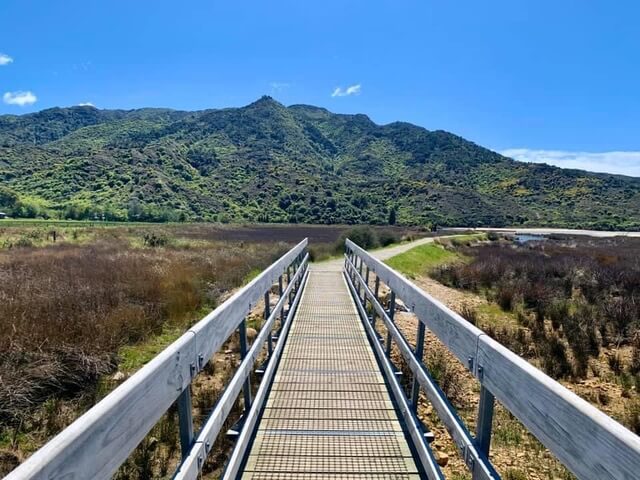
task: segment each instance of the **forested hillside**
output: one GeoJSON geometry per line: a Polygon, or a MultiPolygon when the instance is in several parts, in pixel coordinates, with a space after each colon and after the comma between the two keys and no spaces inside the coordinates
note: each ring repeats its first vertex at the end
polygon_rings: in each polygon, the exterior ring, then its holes
{"type": "Polygon", "coordinates": [[[431,131],[403,122],[379,126],[364,115],[338,115],[321,108],[303,105],[286,107],[266,96],[246,107],[188,112],[163,109],[101,110],[88,106],[52,109],[21,116],[0,116],[0,209],[15,217],[96,218],[143,221],[186,220],[257,222],[352,223],[489,226],[521,225],[640,229],[640,179],[516,162],[445,131],[431,131]]]}

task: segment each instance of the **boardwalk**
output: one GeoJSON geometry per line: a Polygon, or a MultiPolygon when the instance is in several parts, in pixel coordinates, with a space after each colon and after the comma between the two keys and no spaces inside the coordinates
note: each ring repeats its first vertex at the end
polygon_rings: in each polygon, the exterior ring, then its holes
{"type": "Polygon", "coordinates": [[[173,480],[198,480],[241,393],[245,408],[241,430],[222,477],[226,479],[419,479],[441,480],[445,479],[425,438],[425,429],[416,415],[419,393],[423,393],[453,440],[473,480],[500,480],[490,460],[494,404],[499,401],[580,480],[636,480],[640,469],[640,438],[547,376],[380,261],[430,239],[369,253],[347,239],[345,258],[309,266],[306,238],[191,328],[124,383],[10,473],[7,480],[67,478],[109,480],[174,403],[177,407],[182,458],[173,480]],[[427,328],[477,380],[480,388],[475,429],[471,431],[439,388],[422,360],[424,337],[427,328]],[[235,331],[240,341],[241,363],[205,423],[195,432],[190,384],[235,331]],[[395,323],[396,298],[418,318],[413,348],[395,323]],[[264,301],[266,319],[253,343],[247,342],[247,318],[252,308],[264,301]],[[390,353],[392,344],[404,360],[412,392],[408,395],[398,381],[390,353]],[[251,384],[255,365],[264,350],[270,353],[254,398],[251,384]],[[387,289],[389,301],[382,302],[378,286],[387,289]],[[382,341],[378,340],[374,325],[383,329],[382,341]],[[276,291],[279,298],[274,306],[270,299],[276,291]],[[273,329],[282,333],[273,343],[273,329]]]}
{"type": "Polygon", "coordinates": [[[388,391],[363,327],[338,265],[322,264],[311,268],[308,281],[286,342],[285,348],[242,477],[246,479],[385,478],[403,479],[420,478],[388,391]]]}

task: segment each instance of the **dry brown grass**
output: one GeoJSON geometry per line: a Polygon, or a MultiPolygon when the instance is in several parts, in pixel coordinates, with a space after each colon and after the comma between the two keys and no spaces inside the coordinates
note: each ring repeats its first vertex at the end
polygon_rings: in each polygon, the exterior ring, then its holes
{"type": "MultiPolygon", "coordinates": [[[[569,378],[576,380],[587,378],[592,360],[598,358],[602,349],[610,349],[631,344],[639,331],[640,305],[640,264],[638,260],[640,241],[630,238],[606,239],[550,239],[545,242],[528,246],[516,246],[509,242],[499,242],[461,250],[472,261],[442,266],[432,273],[433,278],[447,285],[481,294],[498,304],[504,311],[515,313],[523,326],[532,331],[530,341],[535,344],[537,353],[545,359],[544,370],[556,379],[569,378]],[[569,346],[566,350],[560,340],[569,346]]],[[[622,371],[623,366],[614,356],[610,365],[618,376],[622,371]]],[[[509,340],[504,336],[499,341],[509,340]]]]}
{"type": "Polygon", "coordinates": [[[224,242],[202,242],[194,245],[182,244],[158,248],[142,248],[142,243],[119,237],[108,230],[104,237],[87,244],[66,243],[36,248],[14,248],[0,251],[0,452],[11,457],[4,463],[8,465],[27,454],[64,427],[106,393],[100,379],[117,368],[119,351],[123,346],[144,342],[162,332],[168,325],[182,330],[215,306],[223,293],[242,284],[252,273],[267,266],[287,249],[287,245],[279,243],[241,245],[224,242]],[[60,398],[66,402],[63,409],[50,409],[60,398]]]}

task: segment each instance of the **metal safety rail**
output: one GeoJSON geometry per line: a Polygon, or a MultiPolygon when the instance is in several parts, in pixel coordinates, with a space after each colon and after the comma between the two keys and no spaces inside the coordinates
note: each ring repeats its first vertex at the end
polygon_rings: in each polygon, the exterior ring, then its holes
{"type": "Polygon", "coordinates": [[[308,265],[307,242],[306,238],[284,255],[257,277],[194,326],[141,369],[58,435],[7,476],[5,480],[40,479],[109,479],[128,457],[173,403],[177,400],[182,457],[176,478],[196,478],[205,461],[208,452],[239,395],[243,390],[245,411],[251,407],[250,376],[254,363],[266,344],[271,359],[281,348],[281,342],[277,343],[274,350],[272,333],[276,320],[280,319],[281,327],[290,321],[300,296],[308,265]],[[240,351],[242,362],[220,400],[196,438],[193,426],[190,385],[195,377],[225,342],[237,329],[240,335],[240,351]],[[265,304],[265,323],[251,348],[247,351],[246,318],[252,308],[264,299],[265,304]],[[275,307],[270,311],[270,297],[272,286],[277,283],[279,299],[275,307]]]}
{"type": "MultiPolygon", "coordinates": [[[[347,239],[345,261],[345,275],[362,314],[374,333],[377,319],[381,319],[387,330],[385,353],[389,358],[393,341],[412,372],[413,382],[411,397],[408,401],[412,410],[416,413],[419,393],[422,389],[457,446],[474,479],[500,478],[488,460],[490,445],[494,404],[496,399],[509,411],[579,479],[630,480],[640,478],[640,438],[618,423],[540,371],[414,285],[401,275],[347,239]],[[479,382],[481,387],[475,437],[471,433],[429,373],[422,360],[425,332],[427,327],[479,382]],[[415,348],[412,348],[394,322],[397,299],[401,299],[405,305],[418,319],[415,348]],[[388,308],[383,307],[378,295],[381,283],[391,290],[388,308]],[[369,317],[367,304],[372,309],[369,317]]],[[[374,334],[377,350],[384,346],[374,334]]]]}

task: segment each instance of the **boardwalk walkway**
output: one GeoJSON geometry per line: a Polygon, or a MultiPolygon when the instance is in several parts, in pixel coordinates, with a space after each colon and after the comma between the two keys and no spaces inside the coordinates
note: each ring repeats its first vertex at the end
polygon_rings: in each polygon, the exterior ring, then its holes
{"type": "Polygon", "coordinates": [[[307,284],[290,330],[279,366],[242,477],[248,479],[308,479],[331,478],[349,479],[370,478],[416,479],[420,476],[368,339],[337,262],[328,262],[312,266],[307,284]]]}
{"type": "Polygon", "coordinates": [[[309,266],[306,238],[190,329],[116,389],[9,474],[7,480],[22,480],[63,478],[109,480],[173,404],[177,404],[182,459],[173,478],[177,480],[198,480],[240,394],[244,392],[245,420],[222,478],[298,480],[331,479],[444,479],[415,412],[419,393],[423,393],[448,431],[474,480],[499,480],[490,458],[494,404],[498,401],[580,480],[637,480],[640,469],[640,438],[503,346],[382,262],[431,238],[369,253],[348,239],[344,258],[309,266]],[[427,328],[477,380],[480,388],[474,433],[458,415],[423,363],[423,340],[427,328]],[[242,360],[224,392],[197,433],[194,429],[190,383],[235,332],[239,335],[242,360]],[[261,302],[268,306],[276,284],[279,296],[253,343],[247,344],[247,314],[261,302]],[[401,301],[417,318],[415,350],[394,322],[396,300],[401,301]],[[393,344],[410,371],[411,395],[404,392],[388,354],[393,344]],[[252,403],[251,399],[251,374],[266,345],[271,355],[252,403]],[[375,338],[374,322],[386,332],[386,343],[375,338]],[[272,345],[272,333],[281,318],[281,338],[272,345]],[[389,292],[389,303],[380,301],[378,285],[389,292]]]}

